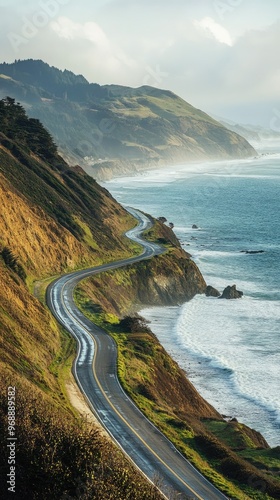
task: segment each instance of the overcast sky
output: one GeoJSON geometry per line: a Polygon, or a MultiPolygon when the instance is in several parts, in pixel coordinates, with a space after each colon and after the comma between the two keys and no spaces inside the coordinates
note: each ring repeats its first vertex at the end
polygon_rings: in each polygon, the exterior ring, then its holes
{"type": "Polygon", "coordinates": [[[61,69],[68,69],[85,76],[90,82],[119,84],[131,86],[151,85],[173,91],[195,106],[213,115],[227,118],[240,123],[258,123],[272,127],[280,121],[280,0],[69,0],[0,0],[0,41],[1,61],[12,62],[16,59],[34,58],[42,60],[61,69]]]}

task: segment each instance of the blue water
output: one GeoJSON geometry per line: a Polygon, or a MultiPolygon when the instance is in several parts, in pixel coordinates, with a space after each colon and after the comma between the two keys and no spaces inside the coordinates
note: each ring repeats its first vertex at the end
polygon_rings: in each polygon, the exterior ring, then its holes
{"type": "Polygon", "coordinates": [[[187,372],[190,379],[202,395],[224,415],[233,416],[261,432],[272,446],[280,445],[280,400],[279,396],[280,354],[280,296],[279,277],[280,225],[279,221],[280,191],[280,155],[275,154],[252,160],[195,164],[154,171],[135,177],[119,179],[106,183],[106,187],[121,202],[142,209],[156,217],[164,216],[175,225],[174,229],[184,248],[191,253],[207,282],[222,291],[227,284],[236,284],[244,293],[244,298],[232,302],[199,296],[180,307],[147,309],[141,313],[152,321],[152,328],[164,346],[187,372]],[[264,253],[247,254],[242,251],[260,251],[264,253]],[[194,223],[200,229],[191,229],[194,223]]]}

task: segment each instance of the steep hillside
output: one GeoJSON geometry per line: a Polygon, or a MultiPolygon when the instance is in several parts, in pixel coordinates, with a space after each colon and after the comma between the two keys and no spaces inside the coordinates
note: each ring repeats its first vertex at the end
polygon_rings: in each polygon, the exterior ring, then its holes
{"type": "Polygon", "coordinates": [[[7,416],[8,387],[15,387],[16,429],[16,485],[14,498],[19,499],[78,497],[82,494],[94,499],[104,498],[159,499],[161,495],[150,486],[113,445],[100,435],[98,430],[81,422],[69,403],[64,382],[69,376],[76,345],[56,323],[49,312],[29,291],[25,281],[31,286],[33,279],[60,273],[76,267],[131,254],[135,250],[122,236],[123,231],[134,224],[134,220],[115,202],[110,195],[82,171],[70,169],[58,155],[52,139],[38,121],[29,120],[22,108],[11,99],[0,101],[0,194],[1,198],[0,231],[0,369],[1,376],[0,405],[1,446],[0,471],[0,496],[7,499],[10,468],[9,459],[7,416]],[[70,452],[72,461],[67,460],[70,452]]]}
{"type": "MultiPolygon", "coordinates": [[[[44,306],[30,294],[23,280],[18,274],[18,267],[13,259],[8,259],[5,252],[5,259],[0,256],[0,441],[2,451],[0,459],[0,498],[7,499],[11,493],[16,500],[75,498],[91,498],[92,500],[126,498],[132,500],[160,500],[161,496],[153,487],[149,485],[107,438],[101,435],[97,428],[82,421],[70,405],[64,383],[69,378],[71,365],[74,358],[75,345],[68,335],[59,327],[44,306]],[[15,398],[15,435],[16,439],[15,451],[7,447],[15,442],[6,439],[11,435],[7,425],[8,397],[12,390],[15,398]],[[8,487],[12,487],[13,483],[7,484],[13,461],[15,455],[16,487],[8,493],[8,487]]],[[[49,247],[43,253],[40,245],[37,250],[40,259],[46,258],[45,274],[51,259],[48,255],[49,247]]],[[[21,225],[22,242],[24,240],[24,219],[21,225]]],[[[66,258],[68,249],[64,251],[63,262],[66,258]]],[[[54,229],[59,230],[59,226],[52,225],[54,229]]],[[[35,240],[37,235],[35,225],[34,230],[35,240]]],[[[19,198],[14,198],[15,205],[19,198]]],[[[23,206],[18,205],[19,212],[23,206]]],[[[40,264],[36,268],[39,273],[40,264]]]]}
{"type": "MultiPolygon", "coordinates": [[[[273,141],[279,144],[280,137],[280,133],[276,124],[276,113],[275,116],[271,123],[271,128],[265,128],[257,125],[247,124],[240,124],[220,119],[220,123],[230,130],[237,133],[241,135],[253,143],[261,146],[262,144],[267,142],[265,141],[271,141],[273,146],[273,141]]],[[[267,144],[269,147],[269,142],[267,144]]]]}
{"type": "Polygon", "coordinates": [[[9,98],[0,102],[0,166],[1,214],[1,231],[0,242],[1,246],[10,248],[30,275],[40,277],[57,273],[88,263],[96,263],[123,255],[130,255],[134,250],[130,243],[122,237],[123,232],[135,223],[132,217],[114,200],[110,194],[80,169],[71,169],[57,153],[55,144],[38,120],[28,119],[22,107],[9,98]]]}
{"type": "Polygon", "coordinates": [[[89,174],[98,179],[102,179],[141,169],[180,162],[203,159],[242,158],[254,155],[255,151],[243,137],[228,129],[202,111],[195,108],[171,92],[146,86],[136,89],[114,85],[100,86],[96,84],[91,84],[81,75],[77,76],[67,70],[63,72],[40,61],[26,60],[8,64],[0,64],[0,97],[11,95],[22,103],[27,110],[29,115],[40,119],[53,135],[65,157],[72,162],[81,164],[89,174]]]}

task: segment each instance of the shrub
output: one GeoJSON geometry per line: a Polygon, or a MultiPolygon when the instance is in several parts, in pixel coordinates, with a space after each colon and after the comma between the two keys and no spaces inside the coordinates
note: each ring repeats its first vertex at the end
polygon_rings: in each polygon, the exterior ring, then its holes
{"type": "Polygon", "coordinates": [[[119,326],[123,333],[152,333],[145,318],[144,318],[137,314],[138,315],[132,316],[127,316],[120,320],[119,326]]]}
{"type": "Polygon", "coordinates": [[[9,247],[4,247],[1,253],[3,259],[6,265],[12,270],[13,270],[24,282],[27,276],[23,267],[20,263],[17,256],[15,256],[9,247]]]}

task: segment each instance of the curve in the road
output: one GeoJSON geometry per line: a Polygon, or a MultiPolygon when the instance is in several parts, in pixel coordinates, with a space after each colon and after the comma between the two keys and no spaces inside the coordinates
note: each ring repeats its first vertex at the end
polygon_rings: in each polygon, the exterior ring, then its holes
{"type": "Polygon", "coordinates": [[[73,295],[74,288],[82,280],[94,274],[121,267],[144,259],[148,259],[165,251],[161,246],[141,239],[141,233],[152,225],[150,219],[140,212],[133,209],[128,209],[138,221],[138,226],[127,233],[128,237],[142,246],[144,252],[139,256],[64,275],[50,284],[47,290],[47,303],[51,311],[56,318],[75,338],[78,344],[78,352],[73,367],[74,376],[81,390],[86,397],[92,410],[99,420],[115,441],[143,473],[153,482],[155,478],[159,478],[161,491],[168,498],[171,491],[176,492],[179,498],[189,498],[201,500],[223,500],[227,498],[218,490],[187,461],[167,438],[146,418],[122,389],[117,376],[117,348],[113,339],[103,330],[95,325],[83,315],[74,302],[73,295]]]}

